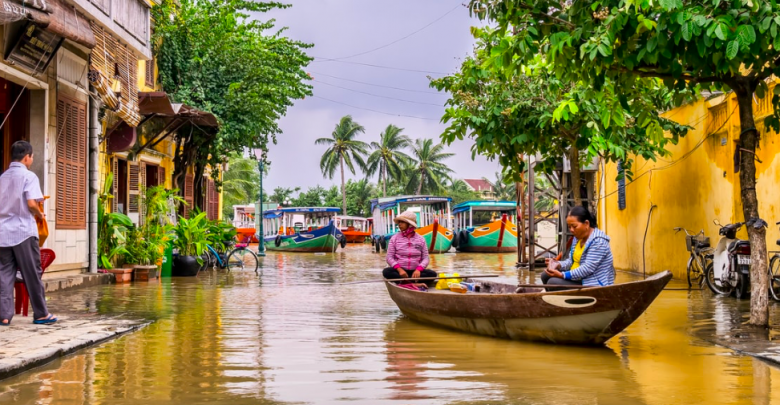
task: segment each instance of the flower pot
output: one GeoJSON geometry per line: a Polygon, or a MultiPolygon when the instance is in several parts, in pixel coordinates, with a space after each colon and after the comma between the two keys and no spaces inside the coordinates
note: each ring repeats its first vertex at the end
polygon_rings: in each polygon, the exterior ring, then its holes
{"type": "Polygon", "coordinates": [[[172,275],[178,277],[187,277],[196,276],[202,266],[197,260],[197,256],[177,256],[173,261],[172,275]]]}
{"type": "Polygon", "coordinates": [[[123,283],[130,282],[132,278],[132,274],[133,270],[132,268],[122,268],[120,269],[113,269],[105,270],[109,273],[113,273],[115,277],[116,283],[123,283]]]}
{"type": "Polygon", "coordinates": [[[157,266],[153,265],[138,265],[134,267],[133,276],[133,281],[147,281],[152,280],[157,278],[158,274],[157,266]]]}

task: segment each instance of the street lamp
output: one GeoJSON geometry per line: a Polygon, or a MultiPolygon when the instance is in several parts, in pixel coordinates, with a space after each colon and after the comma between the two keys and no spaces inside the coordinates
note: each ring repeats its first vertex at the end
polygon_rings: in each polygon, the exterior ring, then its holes
{"type": "Polygon", "coordinates": [[[261,158],[258,163],[260,174],[259,201],[258,205],[255,211],[256,229],[260,230],[258,238],[259,242],[258,247],[258,256],[265,256],[264,238],[263,221],[263,187],[264,165],[265,154],[264,152],[261,158]]]}

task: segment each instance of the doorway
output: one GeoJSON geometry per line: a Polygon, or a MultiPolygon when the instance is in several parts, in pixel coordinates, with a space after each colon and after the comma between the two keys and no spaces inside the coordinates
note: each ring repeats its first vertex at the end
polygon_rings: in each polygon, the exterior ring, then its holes
{"type": "Polygon", "coordinates": [[[29,99],[29,90],[23,88],[15,83],[0,78],[0,123],[4,123],[0,132],[2,135],[2,141],[0,141],[0,172],[6,171],[12,160],[11,153],[11,147],[15,141],[24,140],[29,141],[29,118],[30,114],[29,99]]]}

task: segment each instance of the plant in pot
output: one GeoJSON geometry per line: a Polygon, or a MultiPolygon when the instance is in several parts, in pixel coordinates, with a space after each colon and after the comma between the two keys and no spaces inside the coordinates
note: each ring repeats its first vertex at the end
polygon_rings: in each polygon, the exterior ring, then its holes
{"type": "Polygon", "coordinates": [[[178,249],[179,255],[174,259],[173,266],[173,276],[196,276],[204,263],[203,256],[206,250],[208,243],[206,233],[208,222],[206,218],[206,213],[200,213],[190,218],[179,217],[178,224],[172,227],[175,238],[173,241],[173,248],[178,249]]]}
{"type": "Polygon", "coordinates": [[[118,258],[127,253],[126,246],[127,233],[133,224],[129,217],[120,213],[109,212],[109,207],[110,201],[113,197],[112,189],[113,181],[113,174],[109,173],[105,180],[103,189],[98,197],[98,251],[99,267],[106,270],[113,269],[118,258]]]}
{"type": "Polygon", "coordinates": [[[163,255],[160,248],[163,242],[164,235],[160,235],[149,233],[145,226],[140,228],[136,228],[131,231],[128,237],[126,263],[132,263],[133,277],[134,281],[147,281],[158,277],[158,267],[157,263],[163,255]]]}
{"type": "MultiPolygon", "coordinates": [[[[227,261],[227,256],[228,250],[236,240],[237,231],[233,225],[223,221],[209,221],[207,225],[206,236],[208,244],[217,252],[219,252],[221,261],[226,265],[227,261]]],[[[216,265],[216,259],[214,263],[207,264],[210,266],[216,265]]]]}

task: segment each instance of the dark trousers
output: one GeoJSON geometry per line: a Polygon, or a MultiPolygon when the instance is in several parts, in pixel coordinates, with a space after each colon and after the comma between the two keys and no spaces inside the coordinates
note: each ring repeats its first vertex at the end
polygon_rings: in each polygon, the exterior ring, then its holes
{"type": "MultiPolygon", "coordinates": [[[[383,269],[383,277],[388,280],[404,278],[399,274],[398,270],[391,267],[383,269]]],[[[420,277],[436,277],[438,276],[437,272],[427,269],[425,269],[420,272],[420,277]]],[[[430,286],[435,283],[434,279],[429,281],[424,281],[425,284],[430,286]]],[[[415,270],[406,270],[406,271],[410,279],[414,271],[415,270]]]]}
{"type": "Polygon", "coordinates": [[[0,320],[13,318],[15,310],[13,293],[17,269],[21,272],[29,296],[35,319],[43,318],[49,315],[45,299],[44,285],[41,280],[42,272],[38,239],[32,236],[20,244],[12,247],[0,247],[0,320]]]}
{"type": "Polygon", "coordinates": [[[554,277],[550,277],[545,271],[541,275],[541,279],[544,284],[559,285],[582,285],[582,280],[567,280],[560,278],[554,277]]]}

